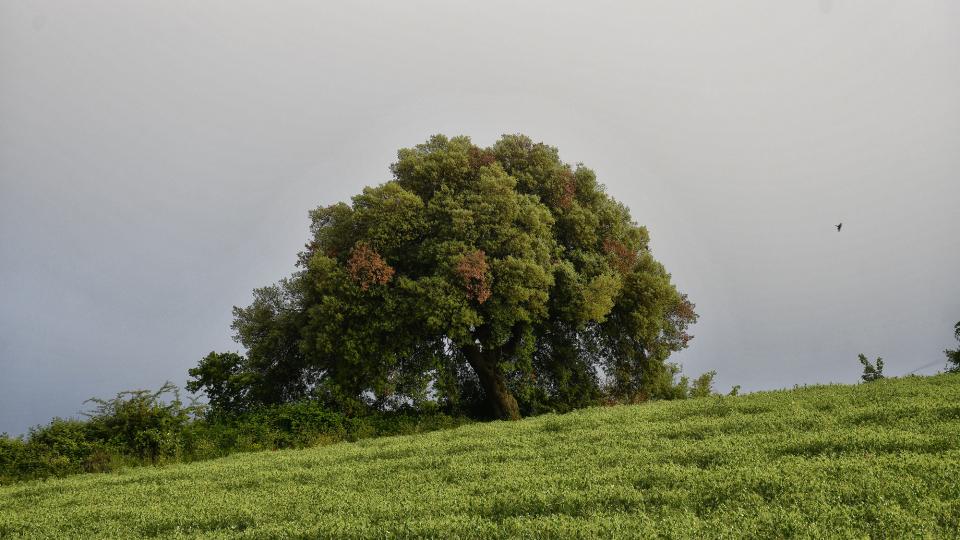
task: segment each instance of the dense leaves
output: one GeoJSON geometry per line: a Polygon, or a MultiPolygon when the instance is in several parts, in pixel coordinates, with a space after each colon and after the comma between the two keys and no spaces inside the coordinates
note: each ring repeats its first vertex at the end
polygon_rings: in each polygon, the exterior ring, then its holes
{"type": "Polygon", "coordinates": [[[27,437],[12,438],[4,434],[0,435],[0,483],[25,479],[67,475],[83,472],[100,472],[131,464],[158,463],[185,459],[193,453],[199,405],[183,403],[176,387],[168,382],[156,391],[142,390],[124,391],[109,399],[93,398],[87,401],[94,405],[86,421],[55,418],[49,424],[31,429],[27,437]]]}
{"type": "Polygon", "coordinates": [[[604,395],[622,402],[664,396],[664,377],[672,377],[665,363],[670,353],[686,347],[691,337],[686,329],[697,319],[692,303],[674,287],[666,270],[651,255],[647,230],[633,222],[626,207],[609,197],[590,169],[561,162],[556,149],[519,135],[504,136],[490,148],[478,148],[466,137],[435,136],[421,146],[400,150],[391,181],[366,189],[351,200],[311,211],[311,238],[298,258],[298,271],[275,286],[256,290],[252,305],[234,310],[237,339],[248,351],[245,357],[211,354],[193,371],[192,389],[206,389],[215,407],[236,411],[258,403],[280,403],[311,396],[345,411],[439,402],[444,407],[471,410],[481,403],[489,414],[504,418],[594,404],[604,395]]]}
{"type": "Polygon", "coordinates": [[[187,405],[180,398],[178,389],[168,381],[158,391],[140,390],[122,392],[112,399],[93,398],[88,401],[97,405],[89,415],[90,421],[88,427],[94,439],[103,441],[139,458],[154,461],[163,457],[176,457],[183,449],[183,433],[201,408],[195,404],[187,405]],[[166,402],[162,396],[170,394],[173,398],[166,402]]]}
{"type": "Polygon", "coordinates": [[[168,383],[157,391],[139,390],[122,392],[112,399],[90,399],[96,406],[86,421],[55,419],[46,425],[33,428],[26,437],[11,437],[0,433],[0,484],[55,476],[60,477],[79,473],[111,471],[132,466],[165,464],[212,459],[239,452],[305,447],[370,437],[416,433],[462,425],[467,419],[448,416],[437,411],[415,411],[408,408],[349,417],[343,413],[330,410],[317,401],[311,401],[259,406],[232,415],[211,414],[201,406],[182,403],[175,387],[168,383]]]}

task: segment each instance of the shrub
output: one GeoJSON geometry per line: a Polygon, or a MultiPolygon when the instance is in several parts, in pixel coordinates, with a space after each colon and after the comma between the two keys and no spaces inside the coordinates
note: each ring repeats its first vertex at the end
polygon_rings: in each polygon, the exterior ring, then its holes
{"type": "Polygon", "coordinates": [[[97,404],[96,408],[88,414],[90,420],[87,426],[91,439],[103,442],[117,449],[122,453],[153,462],[168,458],[175,458],[181,454],[190,422],[202,409],[196,404],[186,405],[181,401],[178,388],[168,381],[156,391],[140,390],[120,392],[115,398],[108,400],[93,398],[87,401],[97,404]],[[174,398],[168,402],[164,402],[161,397],[170,393],[174,398]]]}
{"type": "Polygon", "coordinates": [[[36,469],[37,462],[29,453],[26,442],[21,438],[10,437],[6,432],[0,435],[0,483],[6,483],[15,479],[31,477],[30,473],[36,469]]]}
{"type": "Polygon", "coordinates": [[[30,430],[28,439],[30,446],[42,449],[48,456],[59,456],[72,463],[82,464],[98,447],[90,437],[90,427],[88,423],[78,420],[54,418],[48,425],[35,427],[30,430]]]}
{"type": "Polygon", "coordinates": [[[707,397],[713,394],[713,381],[716,374],[715,369],[702,374],[694,380],[689,392],[689,397],[694,398],[707,397]]]}
{"type": "Polygon", "coordinates": [[[870,382],[885,378],[884,377],[883,372],[884,363],[881,357],[877,357],[875,364],[870,362],[862,352],[859,356],[859,360],[863,367],[863,373],[861,376],[863,382],[870,382]]]}
{"type": "Polygon", "coordinates": [[[83,421],[55,418],[47,425],[32,428],[27,437],[11,437],[6,434],[0,435],[0,483],[53,476],[59,477],[82,472],[100,472],[114,469],[118,466],[119,458],[116,452],[90,438],[89,425],[83,421]]]}

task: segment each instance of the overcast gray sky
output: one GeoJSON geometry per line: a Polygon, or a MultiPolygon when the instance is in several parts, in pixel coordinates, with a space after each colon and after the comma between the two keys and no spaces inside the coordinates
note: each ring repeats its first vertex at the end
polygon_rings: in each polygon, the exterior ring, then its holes
{"type": "Polygon", "coordinates": [[[559,148],[565,161],[586,163],[651,233],[653,250],[702,314],[690,349],[675,357],[691,375],[715,368],[720,391],[740,383],[745,391],[858,380],[857,352],[883,356],[893,376],[942,358],[960,312],[960,2],[863,0],[571,2],[137,2],[0,0],[0,431],[19,433],[54,416],[76,415],[86,398],[186,380],[186,371],[210,350],[237,349],[230,337],[230,306],[248,304],[253,289],[288,275],[308,234],[308,209],[347,199],[361,188],[387,180],[397,148],[415,145],[434,133],[465,134],[486,146],[503,133],[521,132],[559,148]]]}

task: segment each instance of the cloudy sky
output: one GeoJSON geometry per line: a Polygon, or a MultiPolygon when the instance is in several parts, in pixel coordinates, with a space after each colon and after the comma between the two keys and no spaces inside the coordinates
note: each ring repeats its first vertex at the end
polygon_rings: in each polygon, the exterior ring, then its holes
{"type": "Polygon", "coordinates": [[[521,132],[559,148],[565,161],[586,163],[651,232],[653,249],[702,314],[690,349],[675,357],[691,375],[715,368],[720,391],[739,383],[745,391],[858,380],[857,352],[884,356],[889,374],[901,374],[942,359],[960,312],[960,6],[955,0],[882,1],[878,0],[530,2],[60,2],[0,0],[0,431],[19,433],[52,417],[77,415],[85,398],[186,380],[186,371],[210,350],[232,349],[230,307],[249,303],[252,289],[288,275],[307,236],[308,209],[347,199],[364,186],[386,181],[397,149],[420,143],[433,133],[466,134],[485,146],[504,133],[521,132]]]}

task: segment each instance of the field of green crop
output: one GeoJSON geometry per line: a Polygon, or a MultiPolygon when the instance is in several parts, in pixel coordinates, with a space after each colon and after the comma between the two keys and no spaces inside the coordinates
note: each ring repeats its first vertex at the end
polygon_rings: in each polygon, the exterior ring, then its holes
{"type": "Polygon", "coordinates": [[[808,537],[960,537],[960,374],[885,381],[855,386],[821,386],[788,391],[585,410],[561,416],[550,415],[512,423],[497,422],[420,435],[366,440],[305,450],[240,454],[215,461],[27,483],[0,488],[0,537],[65,538],[203,537],[208,538],[375,538],[425,536],[441,538],[544,537],[668,537],[675,538],[808,537]]]}

